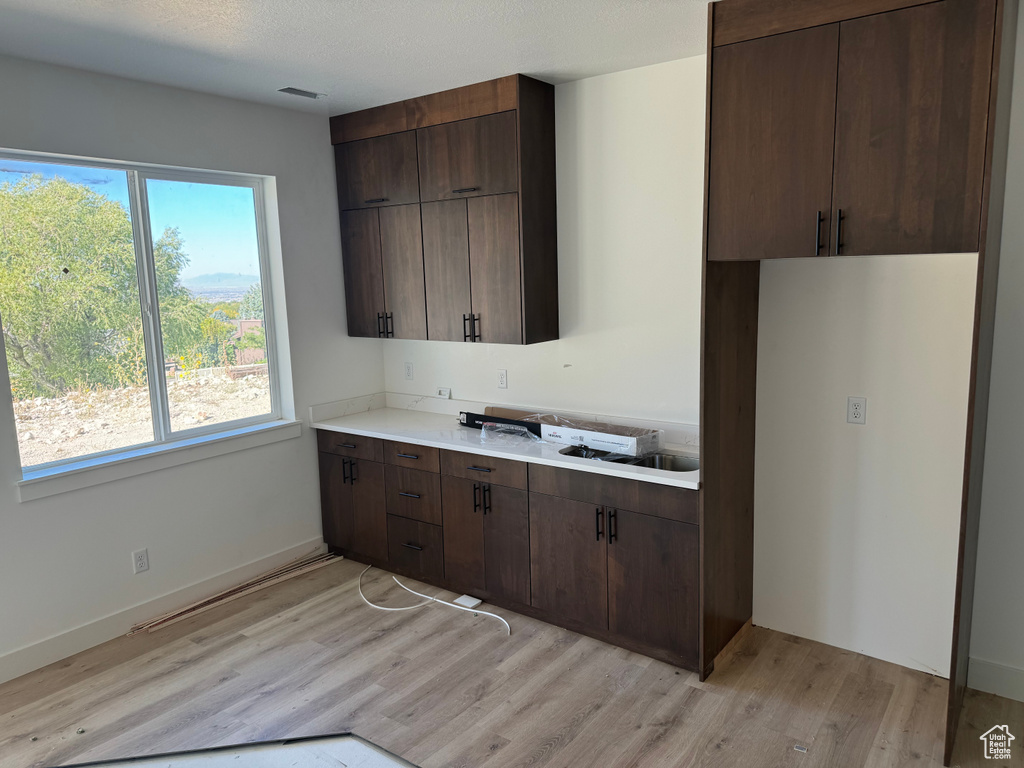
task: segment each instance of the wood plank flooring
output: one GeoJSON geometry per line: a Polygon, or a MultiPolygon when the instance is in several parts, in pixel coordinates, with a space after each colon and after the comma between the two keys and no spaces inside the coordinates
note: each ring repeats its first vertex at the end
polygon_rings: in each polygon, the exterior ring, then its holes
{"type": "MultiPolygon", "coordinates": [[[[425,768],[522,768],[526,766],[720,766],[874,768],[940,766],[946,688],[943,680],[863,656],[761,628],[747,628],[707,681],[663,663],[497,608],[512,625],[511,638],[495,620],[434,605],[413,611],[386,614],[363,605],[355,587],[361,564],[343,561],[151,634],[120,638],[0,686],[0,767],[48,766],[270,739],[351,731],[425,768]]],[[[953,765],[991,767],[1000,763],[984,760],[978,736],[993,725],[1006,723],[1024,745],[1024,704],[970,691],[953,765]]],[[[393,606],[410,605],[419,600],[395,586],[389,575],[375,568],[365,576],[364,589],[371,600],[393,606]]],[[[434,595],[438,590],[406,580],[414,588],[434,595]]],[[[1015,746],[1017,766],[1024,750],[1015,746]]]]}

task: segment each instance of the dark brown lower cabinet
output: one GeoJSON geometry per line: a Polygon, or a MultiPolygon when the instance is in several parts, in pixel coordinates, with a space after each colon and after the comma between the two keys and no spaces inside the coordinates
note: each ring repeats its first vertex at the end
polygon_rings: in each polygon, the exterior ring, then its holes
{"type": "Polygon", "coordinates": [[[325,541],[330,546],[381,561],[388,560],[387,520],[384,475],[384,464],[345,457],[321,452],[319,456],[320,467],[321,505],[325,541]]]}
{"type": "Polygon", "coordinates": [[[608,628],[614,634],[633,639],[648,646],[664,649],[678,655],[686,667],[695,668],[698,662],[699,570],[699,528],[694,525],[623,510],[608,509],[608,628]]]}
{"type": "Polygon", "coordinates": [[[533,607],[550,613],[553,617],[563,618],[599,629],[607,629],[608,615],[606,522],[603,508],[593,504],[540,494],[530,494],[531,590],[533,607]]]}
{"type": "Polygon", "coordinates": [[[526,491],[444,475],[442,482],[444,521],[445,577],[452,586],[466,591],[481,590],[491,596],[527,605],[530,601],[530,539],[528,495],[526,491]]]}
{"type": "Polygon", "coordinates": [[[392,515],[387,515],[387,529],[389,548],[389,559],[392,566],[415,577],[430,581],[442,580],[443,573],[442,527],[392,515]]]}

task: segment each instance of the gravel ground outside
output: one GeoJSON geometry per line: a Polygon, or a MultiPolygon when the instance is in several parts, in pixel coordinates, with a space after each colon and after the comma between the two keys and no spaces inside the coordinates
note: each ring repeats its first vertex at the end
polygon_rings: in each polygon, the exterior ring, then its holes
{"type": "MultiPolygon", "coordinates": [[[[148,387],[133,387],[107,390],[75,392],[56,398],[39,398],[15,401],[14,406],[22,465],[26,467],[147,443],[154,440],[148,387]]],[[[268,378],[264,375],[251,375],[234,381],[221,371],[213,370],[202,375],[167,381],[172,429],[178,431],[269,413],[271,408],[268,378]]]]}

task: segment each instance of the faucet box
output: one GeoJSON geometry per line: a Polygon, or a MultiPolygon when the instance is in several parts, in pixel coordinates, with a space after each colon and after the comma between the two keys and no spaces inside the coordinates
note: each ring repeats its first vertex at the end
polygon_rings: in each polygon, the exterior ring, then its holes
{"type": "Polygon", "coordinates": [[[590,448],[628,456],[642,456],[659,451],[661,434],[660,430],[637,427],[630,427],[563,417],[554,414],[538,413],[504,408],[486,407],[485,415],[517,420],[540,425],[542,440],[567,445],[584,445],[590,448]]]}

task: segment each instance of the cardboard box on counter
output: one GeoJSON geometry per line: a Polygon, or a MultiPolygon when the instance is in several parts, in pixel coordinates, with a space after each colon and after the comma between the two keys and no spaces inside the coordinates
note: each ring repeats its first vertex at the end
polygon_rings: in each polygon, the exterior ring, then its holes
{"type": "Polygon", "coordinates": [[[568,445],[584,445],[590,448],[630,456],[641,456],[657,452],[660,446],[660,430],[624,426],[562,417],[555,414],[537,413],[521,410],[489,406],[485,410],[485,415],[541,424],[541,436],[545,441],[568,445]]]}

